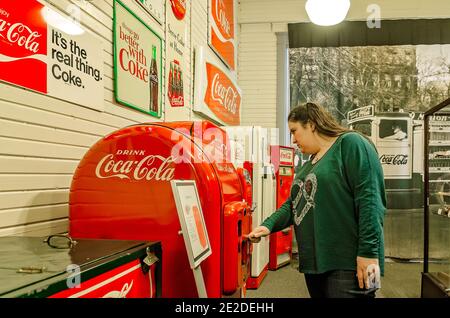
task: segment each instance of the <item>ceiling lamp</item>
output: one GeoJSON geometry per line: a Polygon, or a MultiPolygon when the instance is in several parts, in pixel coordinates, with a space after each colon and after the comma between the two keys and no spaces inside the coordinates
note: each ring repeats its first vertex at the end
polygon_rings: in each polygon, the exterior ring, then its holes
{"type": "Polygon", "coordinates": [[[329,26],[337,24],[343,21],[347,14],[350,7],[350,0],[307,0],[305,7],[307,13],[311,21],[315,24],[323,26],[329,26]]]}

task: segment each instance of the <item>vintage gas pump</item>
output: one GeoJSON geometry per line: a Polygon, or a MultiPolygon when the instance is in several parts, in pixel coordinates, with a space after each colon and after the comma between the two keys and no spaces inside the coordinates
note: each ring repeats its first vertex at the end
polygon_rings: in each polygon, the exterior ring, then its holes
{"type": "MultiPolygon", "coordinates": [[[[294,149],[290,147],[280,146],[271,146],[271,161],[275,169],[276,183],[276,208],[278,209],[289,197],[294,175],[294,149]]],[[[289,264],[292,258],[292,227],[289,227],[281,231],[270,235],[269,269],[270,270],[275,270],[284,265],[289,264]]]]}

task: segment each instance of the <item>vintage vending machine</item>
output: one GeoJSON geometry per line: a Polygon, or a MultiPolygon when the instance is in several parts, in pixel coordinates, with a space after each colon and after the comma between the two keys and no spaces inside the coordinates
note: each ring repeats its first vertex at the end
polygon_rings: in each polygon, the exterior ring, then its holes
{"type": "MultiPolygon", "coordinates": [[[[283,203],[288,199],[294,176],[294,148],[283,146],[271,146],[271,161],[275,169],[276,181],[276,209],[280,208],[283,203]]],[[[271,235],[270,236],[269,270],[275,270],[284,265],[289,264],[292,258],[292,226],[271,235]]]]}
{"type": "Polygon", "coordinates": [[[160,241],[164,258],[162,265],[162,297],[179,298],[183,297],[190,298],[199,296],[195,278],[190,265],[170,180],[194,180],[195,182],[212,253],[200,264],[207,297],[245,297],[251,247],[245,237],[251,231],[251,183],[243,169],[236,170],[230,160],[228,136],[224,130],[207,121],[193,122],[172,122],[139,124],[121,129],[101,139],[84,156],[75,172],[70,191],[69,208],[70,236],[78,238],[126,239],[160,241]]]}
{"type": "MultiPolygon", "coordinates": [[[[273,166],[270,162],[270,156],[269,147],[271,140],[270,130],[259,126],[230,126],[225,128],[233,145],[231,148],[232,152],[233,163],[237,166],[243,166],[249,171],[252,182],[253,203],[252,208],[252,220],[253,228],[261,224],[268,216],[275,211],[275,187],[276,187],[274,170],[273,166]]],[[[269,237],[263,237],[259,243],[253,243],[252,246],[250,275],[247,281],[247,288],[252,289],[258,288],[265,277],[267,273],[269,264],[269,237]]]]}

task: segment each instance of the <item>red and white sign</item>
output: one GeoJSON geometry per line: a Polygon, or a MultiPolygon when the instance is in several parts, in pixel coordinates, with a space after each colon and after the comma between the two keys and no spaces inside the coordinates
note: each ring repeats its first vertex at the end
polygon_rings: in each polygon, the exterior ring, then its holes
{"type": "Polygon", "coordinates": [[[24,87],[43,93],[47,93],[47,24],[40,13],[44,6],[36,1],[26,0],[26,4],[18,6],[16,1],[3,1],[0,5],[0,79],[24,87]]]}
{"type": "Polygon", "coordinates": [[[280,157],[279,158],[279,164],[282,165],[286,165],[293,166],[294,162],[294,149],[290,148],[284,148],[280,147],[279,152],[280,157]]]}
{"type": "Polygon", "coordinates": [[[229,77],[229,72],[220,66],[220,63],[215,62],[216,59],[206,52],[202,47],[198,47],[195,54],[196,58],[195,63],[196,71],[195,69],[194,111],[198,112],[211,119],[223,125],[240,125],[241,119],[241,90],[234,81],[229,77]]]}
{"type": "MultiPolygon", "coordinates": [[[[186,69],[186,54],[189,53],[186,49],[188,29],[186,16],[190,0],[167,0],[166,21],[166,55],[165,59],[166,69],[166,79],[167,103],[172,107],[181,107],[185,106],[185,92],[187,92],[184,83],[188,83],[185,78],[186,69]]],[[[166,117],[168,112],[172,111],[166,107],[166,117]]]]}
{"type": "Polygon", "coordinates": [[[231,70],[235,70],[236,62],[236,34],[235,30],[236,22],[236,0],[209,0],[209,25],[208,29],[209,37],[209,44],[212,48],[231,70]]]}
{"type": "MultiPolygon", "coordinates": [[[[156,297],[155,270],[155,265],[151,266],[149,272],[144,275],[139,260],[136,260],[129,263],[125,264],[105,273],[99,275],[82,283],[78,286],[61,291],[48,298],[152,298],[156,297]]],[[[83,273],[80,274],[82,279],[83,273]]]]}
{"type": "MultiPolygon", "coordinates": [[[[102,75],[103,61],[102,57],[103,45],[101,40],[85,30],[75,21],[74,17],[67,17],[56,10],[35,0],[22,0],[19,6],[16,0],[1,0],[0,5],[0,80],[91,108],[99,110],[103,110],[104,88],[102,75]]],[[[81,9],[74,5],[69,9],[75,13],[81,9]]]]}

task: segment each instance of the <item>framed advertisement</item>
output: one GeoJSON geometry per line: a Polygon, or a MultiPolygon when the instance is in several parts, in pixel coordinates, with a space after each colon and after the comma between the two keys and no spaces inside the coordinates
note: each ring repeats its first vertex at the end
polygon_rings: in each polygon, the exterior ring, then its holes
{"type": "Polygon", "coordinates": [[[186,90],[183,83],[187,83],[185,74],[187,69],[186,54],[189,53],[186,46],[188,39],[188,11],[190,7],[189,0],[167,0],[166,21],[167,26],[166,31],[166,54],[165,58],[166,70],[166,88],[167,96],[166,105],[166,116],[169,107],[182,107],[186,106],[185,95],[186,90]]]}
{"type": "Polygon", "coordinates": [[[155,117],[160,118],[162,114],[162,38],[146,24],[119,0],[114,0],[114,49],[115,97],[117,102],[155,117]]]}
{"type": "Polygon", "coordinates": [[[242,93],[231,75],[229,70],[224,67],[213,53],[211,53],[203,47],[199,46],[195,50],[195,67],[194,90],[194,99],[193,110],[196,112],[221,125],[239,126],[241,122],[241,103],[242,93]]]}
{"type": "Polygon", "coordinates": [[[84,28],[79,22],[80,8],[71,3],[67,9],[73,16],[69,16],[50,5],[45,5],[35,0],[23,0],[18,7],[16,0],[5,0],[1,2],[0,15],[0,80],[21,87],[66,101],[100,111],[104,109],[103,51],[104,43],[98,36],[84,28]]]}
{"type": "Polygon", "coordinates": [[[206,259],[212,253],[209,239],[197,190],[196,185],[194,180],[172,180],[171,185],[183,234],[185,244],[191,268],[194,269],[198,267],[202,261],[206,259]]]}
{"type": "Polygon", "coordinates": [[[237,59],[237,38],[236,34],[237,18],[237,0],[208,0],[208,44],[212,49],[227,66],[231,71],[235,71],[237,59]]]}

